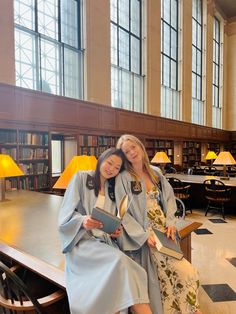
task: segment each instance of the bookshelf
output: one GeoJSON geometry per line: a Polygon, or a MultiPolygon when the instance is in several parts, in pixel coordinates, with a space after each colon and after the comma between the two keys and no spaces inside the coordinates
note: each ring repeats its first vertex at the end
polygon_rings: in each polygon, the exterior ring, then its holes
{"type": "Polygon", "coordinates": [[[14,159],[21,169],[25,175],[18,178],[8,178],[6,181],[6,189],[12,189],[19,188],[17,189],[38,190],[45,190],[49,188],[50,177],[49,166],[49,132],[32,131],[16,129],[0,129],[0,149],[2,154],[8,154],[14,159]]]}
{"type": "Polygon", "coordinates": [[[183,169],[187,169],[188,167],[199,166],[201,165],[201,143],[199,142],[189,141],[185,141],[183,142],[182,159],[182,167],[183,169]]]}
{"type": "Polygon", "coordinates": [[[93,155],[97,157],[98,158],[101,154],[103,152],[107,149],[111,147],[115,147],[118,138],[114,136],[93,135],[80,134],[79,137],[79,150],[78,148],[79,155],[93,155]]]}
{"type": "Polygon", "coordinates": [[[174,162],[174,142],[170,140],[163,140],[148,138],[146,138],[144,142],[145,147],[148,155],[149,159],[152,159],[154,156],[156,152],[164,151],[168,156],[173,164],[174,162]]]}

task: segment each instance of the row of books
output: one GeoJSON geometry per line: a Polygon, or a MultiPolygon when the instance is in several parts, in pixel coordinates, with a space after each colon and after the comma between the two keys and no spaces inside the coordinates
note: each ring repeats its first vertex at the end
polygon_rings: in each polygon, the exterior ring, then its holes
{"type": "Polygon", "coordinates": [[[33,145],[48,146],[48,134],[46,133],[40,133],[24,132],[20,132],[19,135],[19,142],[20,144],[29,145],[33,145]]]}
{"type": "Polygon", "coordinates": [[[105,146],[102,146],[100,147],[80,147],[79,150],[79,155],[99,156],[101,156],[99,155],[109,147],[105,146]]]}
{"type": "Polygon", "coordinates": [[[36,148],[21,148],[19,151],[19,159],[31,159],[29,160],[36,159],[48,159],[48,149],[36,148]]]}
{"type": "Polygon", "coordinates": [[[19,187],[20,189],[35,190],[43,189],[48,188],[49,184],[48,179],[48,177],[44,175],[39,175],[41,176],[27,177],[20,177],[19,182],[19,187]]]}
{"type": "Polygon", "coordinates": [[[147,147],[160,148],[169,148],[173,147],[173,142],[171,141],[164,141],[150,140],[146,140],[146,147],[149,146],[147,147]]]}
{"type": "Polygon", "coordinates": [[[0,152],[1,154],[10,155],[15,161],[17,158],[17,149],[15,148],[9,148],[4,147],[0,148],[0,152]]]}
{"type": "Polygon", "coordinates": [[[27,164],[21,163],[19,165],[20,169],[22,170],[25,175],[33,175],[48,174],[48,165],[45,163],[42,162],[38,163],[31,163],[27,164]]]}
{"type": "Polygon", "coordinates": [[[2,130],[0,133],[0,144],[16,144],[17,142],[17,135],[16,131],[6,130],[2,130]]]}
{"type": "Polygon", "coordinates": [[[106,146],[104,145],[111,146],[115,146],[117,141],[115,137],[98,136],[86,135],[83,135],[79,136],[79,145],[82,146],[106,146]]]}

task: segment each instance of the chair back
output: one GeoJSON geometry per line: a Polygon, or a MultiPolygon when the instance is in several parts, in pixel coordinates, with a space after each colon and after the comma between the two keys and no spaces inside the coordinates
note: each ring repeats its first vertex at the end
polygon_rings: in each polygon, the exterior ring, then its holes
{"type": "Polygon", "coordinates": [[[204,174],[209,175],[215,175],[217,172],[217,168],[213,166],[206,166],[204,169],[204,174]]]}
{"type": "MultiPolygon", "coordinates": [[[[0,261],[0,308],[3,308],[3,313],[24,313],[35,314],[58,313],[60,308],[63,312],[60,313],[66,313],[66,309],[65,300],[66,293],[62,290],[55,287],[53,291],[48,295],[41,297],[36,296],[36,294],[40,294],[39,289],[34,293],[31,293],[34,289],[27,286],[27,285],[24,281],[18,274],[22,273],[22,266],[16,266],[10,268],[0,261]]],[[[45,283],[47,281],[44,281],[44,287],[45,283]]],[[[35,276],[34,279],[35,282],[35,276]]]]}
{"type": "Polygon", "coordinates": [[[176,203],[177,209],[175,213],[175,217],[183,219],[185,219],[185,206],[182,200],[176,197],[175,200],[176,198],[176,203]]]}
{"type": "Polygon", "coordinates": [[[30,310],[35,309],[37,314],[44,314],[43,309],[37,300],[30,292],[27,287],[24,283],[11,269],[1,262],[0,263],[0,304],[3,308],[7,308],[13,310],[13,313],[17,313],[17,310],[21,309],[24,310],[24,304],[27,300],[32,302],[32,306],[31,306],[30,310]],[[15,312],[13,309],[15,306],[15,312]]]}
{"type": "Polygon", "coordinates": [[[208,179],[204,181],[205,195],[206,198],[209,199],[217,201],[226,201],[230,200],[231,193],[231,189],[225,186],[225,185],[221,180],[213,179],[208,179]]]}

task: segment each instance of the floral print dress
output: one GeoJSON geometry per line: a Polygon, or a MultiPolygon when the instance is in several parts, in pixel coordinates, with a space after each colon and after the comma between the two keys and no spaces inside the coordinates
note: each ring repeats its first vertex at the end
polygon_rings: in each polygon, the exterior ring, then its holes
{"type": "MultiPolygon", "coordinates": [[[[164,314],[186,314],[195,313],[199,308],[198,299],[197,295],[199,286],[198,274],[195,268],[184,258],[180,260],[174,258],[161,253],[154,249],[152,249],[152,254],[154,262],[155,263],[159,280],[164,314]]],[[[147,213],[149,221],[149,229],[155,228],[161,231],[165,231],[166,221],[165,216],[158,201],[160,192],[157,187],[154,190],[147,193],[147,213]]]]}

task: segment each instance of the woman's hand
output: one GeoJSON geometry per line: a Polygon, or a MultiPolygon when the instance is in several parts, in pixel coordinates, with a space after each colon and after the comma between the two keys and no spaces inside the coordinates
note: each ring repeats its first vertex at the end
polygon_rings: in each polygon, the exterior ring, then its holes
{"type": "Polygon", "coordinates": [[[147,240],[147,245],[151,248],[155,248],[156,247],[156,243],[155,238],[153,235],[149,235],[148,239],[147,240]]]}
{"type": "Polygon", "coordinates": [[[109,235],[113,238],[118,238],[121,234],[122,230],[122,226],[117,229],[115,229],[117,230],[109,235]]]}
{"type": "Polygon", "coordinates": [[[90,215],[86,215],[83,221],[83,226],[86,230],[97,229],[102,228],[103,226],[103,224],[99,221],[95,219],[91,218],[91,216],[90,215]]]}
{"type": "Polygon", "coordinates": [[[175,226],[168,226],[165,232],[166,232],[167,236],[167,238],[171,238],[174,242],[176,239],[176,230],[175,226]]]}

